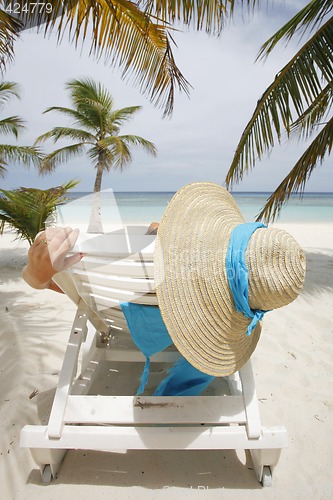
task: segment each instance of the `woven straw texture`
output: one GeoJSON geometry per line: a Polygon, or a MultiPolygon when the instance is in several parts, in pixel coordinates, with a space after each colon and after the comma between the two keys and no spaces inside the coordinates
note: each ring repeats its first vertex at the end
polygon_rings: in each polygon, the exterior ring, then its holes
{"type": "MultiPolygon", "coordinates": [[[[254,351],[260,336],[261,328],[259,324],[249,337],[245,334],[250,321],[243,314],[236,311],[228,284],[225,260],[231,232],[236,225],[245,222],[233,198],[223,187],[210,183],[193,183],[179,190],[171,200],[159,226],[155,249],[154,262],[156,291],[162,317],[177,349],[195,367],[205,373],[215,376],[226,376],[235,372],[244,365],[254,351]]],[[[251,307],[266,310],[283,306],[296,298],[302,287],[305,271],[305,260],[301,249],[292,237],[283,231],[272,229],[258,229],[251,237],[246,253],[246,260],[249,271],[249,303],[251,307]]]]}

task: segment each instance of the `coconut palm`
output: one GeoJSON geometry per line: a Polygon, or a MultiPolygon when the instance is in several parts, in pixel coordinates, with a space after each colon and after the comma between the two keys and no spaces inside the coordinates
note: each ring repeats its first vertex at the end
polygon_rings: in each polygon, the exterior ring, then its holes
{"type": "MultiPolygon", "coordinates": [[[[131,119],[142,108],[138,106],[133,106],[120,109],[114,109],[114,102],[112,96],[101,84],[89,79],[73,80],[66,84],[66,88],[69,92],[73,108],[68,108],[56,106],[48,108],[45,112],[55,111],[73,119],[73,125],[81,128],[56,127],[37,138],[36,143],[40,143],[52,138],[56,142],[61,139],[69,139],[75,141],[74,144],[62,147],[46,155],[41,163],[40,172],[52,172],[57,165],[85,152],[93,164],[96,170],[94,186],[94,193],[100,192],[103,174],[113,169],[123,170],[132,160],[131,147],[136,146],[141,147],[150,154],[156,155],[156,148],[151,142],[139,136],[133,135],[120,135],[121,126],[131,119]]],[[[97,225],[97,213],[91,217],[97,225]]],[[[91,224],[89,231],[93,231],[91,224]]],[[[95,229],[98,233],[101,229],[95,229]]]]}
{"type": "MultiPolygon", "coordinates": [[[[176,22],[191,25],[196,29],[219,34],[224,26],[226,17],[243,5],[260,6],[260,0],[157,0],[145,0],[134,3],[121,0],[67,0],[49,0],[52,8],[39,14],[37,24],[43,24],[45,34],[56,27],[60,42],[66,29],[72,35],[76,45],[91,35],[91,50],[98,57],[104,55],[113,64],[122,67],[124,78],[134,75],[134,81],[138,83],[142,92],[147,93],[153,102],[164,107],[165,115],[172,111],[176,86],[188,93],[189,84],[175,63],[172,51],[172,32],[176,22]]],[[[302,138],[307,138],[320,127],[320,132],[267,203],[259,218],[273,218],[294,189],[301,189],[314,168],[332,149],[332,122],[328,117],[331,109],[332,97],[332,19],[329,15],[332,8],[332,0],[312,0],[262,47],[261,56],[266,56],[282,38],[289,40],[296,34],[302,37],[307,31],[311,36],[290,62],[277,75],[274,81],[261,98],[242,136],[226,180],[227,186],[241,179],[244,173],[253,167],[257,158],[261,159],[262,155],[274,145],[274,134],[279,141],[283,130],[289,135],[293,130],[302,138]]],[[[0,15],[0,56],[6,57],[19,30],[7,10],[0,15]]],[[[26,10],[18,18],[24,22],[36,22],[26,10]]],[[[26,5],[26,0],[18,0],[19,5],[26,5]]]]}
{"type": "MultiPolygon", "coordinates": [[[[7,171],[6,167],[8,163],[16,162],[21,164],[28,165],[32,162],[37,165],[40,159],[39,151],[38,148],[26,146],[20,146],[0,144],[0,176],[3,177],[7,171]]],[[[7,135],[11,135],[17,138],[20,132],[25,128],[23,120],[18,116],[12,116],[0,119],[0,134],[7,135]]],[[[0,82],[0,110],[13,97],[19,98],[19,89],[17,83],[6,81],[0,82]]]]}
{"type": "Polygon", "coordinates": [[[287,136],[296,135],[301,140],[312,138],[312,141],[284,179],[270,197],[258,216],[258,219],[273,220],[279,213],[283,205],[293,192],[303,192],[306,183],[316,166],[320,165],[324,159],[331,152],[333,143],[333,118],[331,113],[333,98],[333,17],[329,15],[333,7],[332,0],[313,0],[307,5],[263,45],[259,53],[258,58],[268,56],[279,41],[283,39],[288,41],[297,34],[300,38],[309,32],[309,37],[294,56],[278,74],[259,100],[251,118],[244,130],[238,145],[226,179],[227,188],[234,182],[239,182],[245,173],[254,167],[257,160],[273,147],[276,139],[280,141],[284,131],[287,136]]]}
{"type": "Polygon", "coordinates": [[[66,201],[66,192],[78,184],[78,181],[73,180],[63,185],[45,190],[33,188],[21,188],[10,191],[0,189],[0,224],[0,234],[2,234],[6,224],[10,226],[20,238],[25,239],[32,244],[36,235],[45,228],[45,223],[49,217],[53,215],[55,209],[58,204],[66,201]]]}

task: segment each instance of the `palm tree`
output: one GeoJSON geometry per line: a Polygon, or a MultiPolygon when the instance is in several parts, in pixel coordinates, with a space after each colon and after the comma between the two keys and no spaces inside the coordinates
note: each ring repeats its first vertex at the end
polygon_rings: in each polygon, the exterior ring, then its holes
{"type": "MultiPolygon", "coordinates": [[[[26,146],[4,145],[0,143],[0,177],[4,177],[7,171],[6,167],[8,163],[15,162],[26,165],[29,165],[31,162],[38,166],[40,157],[38,148],[26,146]]],[[[16,139],[20,132],[25,128],[23,120],[18,116],[10,116],[0,120],[0,134],[9,135],[13,135],[16,139]]],[[[15,82],[4,81],[0,83],[0,110],[13,97],[19,98],[19,91],[18,86],[15,82]]]]}
{"type": "Polygon", "coordinates": [[[44,190],[33,188],[21,188],[10,191],[0,189],[1,196],[0,199],[0,234],[2,234],[7,223],[16,233],[19,238],[26,239],[31,245],[36,235],[45,228],[45,223],[50,216],[52,216],[56,207],[59,203],[63,203],[66,199],[66,192],[77,185],[78,181],[71,181],[66,184],[57,187],[44,190]]]}
{"type": "Polygon", "coordinates": [[[333,118],[331,112],[333,100],[333,17],[328,15],[333,8],[332,0],[312,0],[262,46],[258,58],[268,56],[279,41],[283,39],[290,40],[296,33],[300,38],[307,32],[311,35],[296,54],[278,74],[259,100],[253,114],[243,132],[226,178],[227,187],[241,180],[246,172],[254,167],[257,159],[261,159],[265,153],[273,147],[276,137],[279,142],[284,131],[288,137],[296,134],[301,141],[313,137],[312,141],[284,179],[269,198],[257,218],[272,221],[279,213],[283,205],[293,192],[303,192],[306,183],[316,166],[320,164],[331,151],[333,144],[333,118]]]}
{"type": "MultiPolygon", "coordinates": [[[[56,111],[71,118],[74,125],[81,128],[56,127],[37,138],[36,144],[53,138],[54,142],[65,138],[76,141],[71,145],[62,147],[45,156],[42,162],[40,172],[52,172],[57,165],[86,151],[96,170],[94,193],[100,193],[103,174],[113,169],[124,169],[132,160],[131,146],[140,146],[149,153],[156,155],[156,148],[151,142],[139,136],[133,135],[120,135],[121,126],[133,117],[141,109],[140,105],[115,110],[112,96],[101,84],[89,79],[82,80],[72,80],[66,84],[66,88],[69,92],[73,108],[66,108],[57,106],[48,108],[45,112],[56,111]]],[[[99,196],[95,196],[95,209],[92,214],[89,232],[100,232],[101,229],[97,214],[99,210],[99,196]]]]}
{"type": "MultiPolygon", "coordinates": [[[[220,34],[227,17],[245,4],[250,7],[259,6],[261,0],[178,0],[144,0],[135,3],[121,0],[48,0],[52,8],[33,15],[24,8],[19,16],[12,16],[8,10],[0,12],[0,60],[5,67],[7,58],[13,55],[13,43],[22,28],[32,23],[43,25],[45,35],[55,28],[60,42],[65,32],[70,34],[76,45],[91,35],[91,51],[99,58],[103,55],[113,64],[122,68],[124,79],[132,75],[142,92],[148,94],[153,103],[164,107],[164,114],[170,114],[173,108],[176,87],[188,94],[190,86],[175,63],[172,49],[174,24],[178,22],[214,34],[220,34]]],[[[279,141],[283,130],[289,135],[293,132],[303,139],[308,137],[320,127],[320,131],[287,177],[273,194],[258,218],[273,218],[293,189],[301,189],[314,168],[332,149],[332,121],[328,118],[332,102],[332,45],[333,21],[329,14],[332,8],[332,0],[312,0],[263,46],[259,56],[267,56],[283,37],[288,41],[296,34],[302,37],[307,31],[312,35],[290,62],[277,75],[274,81],[263,95],[243,133],[226,180],[227,187],[240,180],[245,172],[253,167],[257,156],[260,160],[262,155],[274,145],[274,132],[279,141]]],[[[25,0],[17,0],[21,6],[27,5],[25,0]]],[[[7,0],[6,5],[15,3],[7,0]]]]}

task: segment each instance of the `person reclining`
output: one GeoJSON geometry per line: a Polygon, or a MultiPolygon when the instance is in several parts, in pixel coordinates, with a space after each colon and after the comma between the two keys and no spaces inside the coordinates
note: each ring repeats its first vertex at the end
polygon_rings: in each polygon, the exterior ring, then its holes
{"type": "MultiPolygon", "coordinates": [[[[79,235],[79,230],[68,227],[50,227],[38,234],[35,239],[28,252],[28,263],[24,268],[22,274],[23,279],[32,287],[36,289],[50,289],[62,293],[64,293],[52,279],[55,274],[68,268],[81,260],[84,254],[80,252],[70,256],[67,255],[75,244],[79,235]]],[[[159,224],[158,222],[152,222],[149,226],[146,233],[148,235],[156,235],[159,224]]]]}

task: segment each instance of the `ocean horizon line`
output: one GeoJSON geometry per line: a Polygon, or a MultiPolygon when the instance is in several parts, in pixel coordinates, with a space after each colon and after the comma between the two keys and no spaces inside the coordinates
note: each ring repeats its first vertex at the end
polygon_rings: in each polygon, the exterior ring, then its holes
{"type": "MultiPolygon", "coordinates": [[[[135,222],[160,220],[176,191],[110,191],[106,190],[101,192],[101,205],[112,212],[114,216],[125,220],[129,223],[135,222]]],[[[295,193],[285,203],[277,219],[287,221],[333,221],[333,192],[308,192],[301,195],[295,193]]],[[[261,211],[271,193],[262,191],[233,191],[232,193],[242,214],[247,221],[255,220],[261,211]]],[[[67,204],[71,206],[67,210],[76,211],[78,219],[89,219],[89,211],[91,192],[80,191],[70,192],[66,193],[67,204]]]]}
{"type": "MultiPolygon", "coordinates": [[[[172,190],[160,191],[154,190],[148,191],[150,190],[140,191],[118,191],[114,190],[113,193],[126,194],[159,194],[163,193],[168,194],[176,193],[177,191],[172,190]]],[[[307,191],[309,192],[300,193],[296,192],[291,194],[291,196],[295,196],[300,197],[310,195],[333,195],[333,191],[307,191]]],[[[233,195],[246,194],[269,195],[269,196],[273,194],[273,191],[240,191],[228,190],[233,195]]],[[[72,193],[79,194],[87,194],[85,195],[93,194],[93,191],[83,191],[69,190],[68,194],[72,193]]],[[[104,190],[100,191],[103,192],[104,190]]]]}

